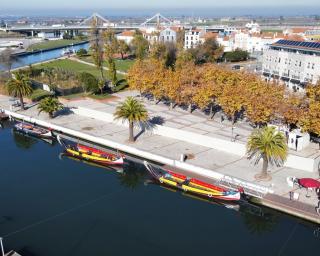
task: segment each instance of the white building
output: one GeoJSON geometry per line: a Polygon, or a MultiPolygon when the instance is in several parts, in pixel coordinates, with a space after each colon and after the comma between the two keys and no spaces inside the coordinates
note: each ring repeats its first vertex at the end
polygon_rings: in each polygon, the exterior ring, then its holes
{"type": "Polygon", "coordinates": [[[252,23],[247,23],[245,27],[248,29],[249,33],[260,33],[261,31],[260,26],[259,24],[252,21],[250,22],[252,23]]]}
{"type": "Polygon", "coordinates": [[[309,83],[314,85],[320,80],[320,43],[312,42],[306,42],[286,40],[280,40],[273,44],[264,52],[263,59],[263,75],[265,79],[270,81],[274,80],[282,82],[287,85],[287,87],[300,91],[309,83]]]}
{"type": "Polygon", "coordinates": [[[135,31],[131,30],[125,30],[127,31],[123,31],[122,33],[116,35],[116,36],[118,40],[122,40],[126,42],[128,45],[131,44],[132,41],[134,37],[135,31]]]}
{"type": "Polygon", "coordinates": [[[171,42],[175,43],[177,40],[177,33],[174,29],[170,28],[166,28],[162,30],[161,29],[159,37],[159,41],[164,42],[164,43],[171,42]]]}
{"type": "Polygon", "coordinates": [[[155,42],[162,42],[164,43],[171,42],[175,43],[177,39],[177,33],[176,29],[168,27],[159,29],[154,27],[150,27],[143,31],[142,32],[143,35],[145,39],[147,39],[150,44],[154,43],[155,42]]]}
{"type": "Polygon", "coordinates": [[[200,39],[205,33],[205,31],[204,30],[196,29],[193,29],[185,31],[185,43],[184,48],[187,49],[193,48],[202,43],[200,39]]]}

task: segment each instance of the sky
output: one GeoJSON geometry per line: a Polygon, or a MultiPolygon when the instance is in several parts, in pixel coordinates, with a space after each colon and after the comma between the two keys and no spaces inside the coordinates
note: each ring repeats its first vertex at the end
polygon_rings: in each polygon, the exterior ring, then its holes
{"type": "Polygon", "coordinates": [[[58,9],[71,8],[82,9],[105,8],[103,9],[112,8],[154,8],[198,8],[240,6],[256,7],[271,6],[320,6],[320,0],[259,0],[227,0],[223,1],[219,0],[150,0],[123,0],[119,1],[111,0],[56,0],[52,1],[34,0],[1,0],[0,9],[14,10],[15,9],[48,9],[53,8],[58,9]]]}

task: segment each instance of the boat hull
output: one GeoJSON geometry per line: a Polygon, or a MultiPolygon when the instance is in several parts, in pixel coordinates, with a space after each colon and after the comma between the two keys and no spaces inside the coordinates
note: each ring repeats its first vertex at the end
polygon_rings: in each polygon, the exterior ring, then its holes
{"type": "Polygon", "coordinates": [[[52,139],[53,137],[53,135],[51,131],[43,128],[37,127],[31,124],[30,124],[19,123],[14,126],[14,129],[22,133],[32,136],[42,138],[52,139]]]}
{"type": "Polygon", "coordinates": [[[105,157],[93,155],[94,154],[82,153],[82,152],[75,149],[67,148],[66,150],[66,154],[67,154],[74,157],[95,163],[99,164],[100,165],[113,165],[111,166],[123,165],[124,161],[122,157],[120,157],[112,159],[105,157]]]}

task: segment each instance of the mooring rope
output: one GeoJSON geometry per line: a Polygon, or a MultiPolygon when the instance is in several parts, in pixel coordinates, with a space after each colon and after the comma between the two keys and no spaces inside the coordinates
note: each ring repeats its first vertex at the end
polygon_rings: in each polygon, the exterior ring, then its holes
{"type": "Polygon", "coordinates": [[[90,201],[72,208],[47,218],[28,225],[22,228],[12,232],[5,234],[7,235],[5,235],[1,237],[6,238],[14,235],[28,230],[42,224],[46,223],[55,219],[63,216],[72,212],[80,209],[95,203],[99,201],[107,198],[115,194],[119,193],[123,191],[123,189],[120,189],[120,190],[106,194],[102,196],[90,201]]]}

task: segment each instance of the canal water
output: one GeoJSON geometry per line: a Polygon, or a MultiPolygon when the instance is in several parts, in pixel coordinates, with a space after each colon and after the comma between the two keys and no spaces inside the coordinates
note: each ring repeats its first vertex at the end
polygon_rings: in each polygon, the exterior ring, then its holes
{"type": "Polygon", "coordinates": [[[279,255],[316,255],[320,247],[320,230],[318,226],[266,209],[244,203],[237,205],[222,205],[192,197],[148,182],[150,178],[142,166],[133,162],[127,162],[123,169],[104,169],[60,156],[62,149],[59,145],[45,142],[13,133],[11,124],[6,123],[4,129],[0,129],[0,234],[4,239],[5,249],[14,249],[25,256],[76,256],[137,255],[256,255],[262,256],[279,255]]]}
{"type": "MultiPolygon", "coordinates": [[[[33,64],[58,58],[62,56],[62,51],[65,49],[70,49],[76,51],[77,51],[82,48],[87,49],[89,48],[89,43],[82,43],[84,44],[80,44],[63,48],[56,49],[52,50],[44,51],[17,56],[15,61],[12,66],[13,69],[33,64]]],[[[1,66],[1,62],[0,64],[0,70],[2,70],[6,67],[1,66]]]]}

